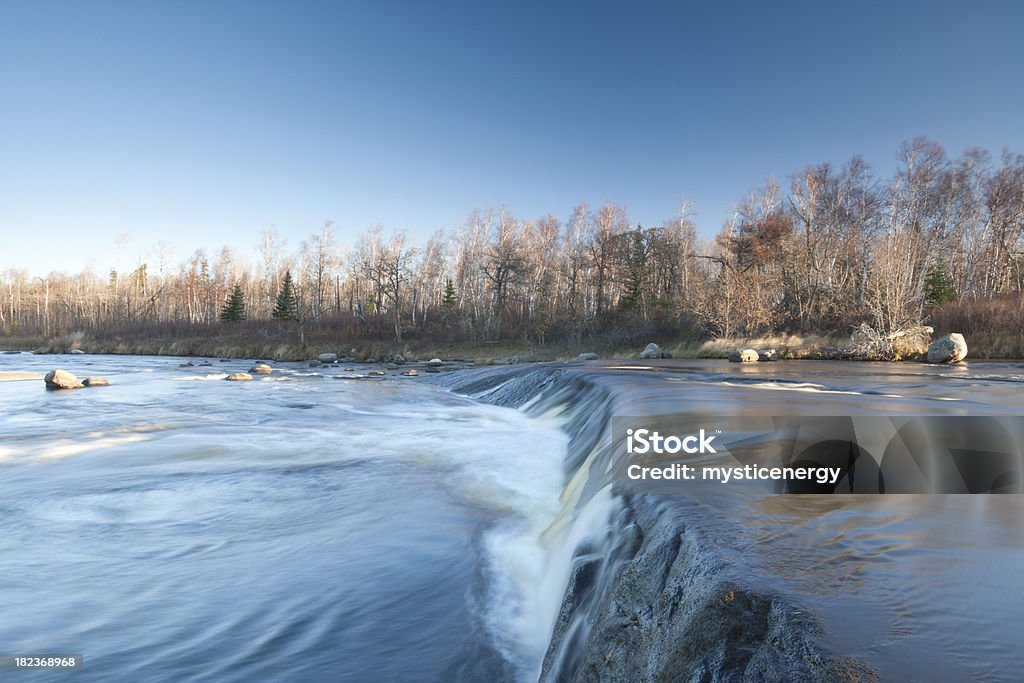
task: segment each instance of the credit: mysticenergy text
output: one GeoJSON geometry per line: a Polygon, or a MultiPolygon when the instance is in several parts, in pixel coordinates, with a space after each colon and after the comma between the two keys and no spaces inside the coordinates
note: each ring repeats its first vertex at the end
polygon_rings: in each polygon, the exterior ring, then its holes
{"type": "MultiPolygon", "coordinates": [[[[755,464],[732,466],[708,465],[691,465],[672,463],[659,466],[632,464],[626,470],[627,478],[634,480],[677,480],[681,481],[700,480],[727,483],[734,481],[812,481],[819,484],[835,484],[842,474],[842,467],[796,467],[762,466],[755,464]]],[[[717,454],[712,443],[716,435],[707,435],[703,428],[698,433],[681,437],[673,435],[665,437],[658,432],[645,429],[626,429],[627,453],[631,455],[659,454],[717,454]]]]}

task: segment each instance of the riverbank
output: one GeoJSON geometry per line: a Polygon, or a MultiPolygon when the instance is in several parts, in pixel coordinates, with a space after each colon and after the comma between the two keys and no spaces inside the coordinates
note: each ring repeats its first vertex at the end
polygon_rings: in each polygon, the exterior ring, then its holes
{"type": "MultiPolygon", "coordinates": [[[[528,344],[510,341],[445,343],[413,339],[400,344],[386,341],[330,338],[312,339],[301,345],[288,338],[267,337],[261,334],[213,334],[190,337],[116,337],[108,339],[78,333],[54,337],[22,336],[0,337],[0,351],[27,351],[38,354],[62,354],[75,350],[95,354],[241,358],[280,361],[298,361],[314,359],[323,353],[332,353],[361,362],[388,359],[399,353],[407,358],[436,358],[473,361],[479,364],[510,364],[522,362],[566,361],[575,359],[582,353],[595,353],[602,360],[637,360],[647,341],[655,341],[674,359],[726,359],[730,352],[745,348],[775,349],[779,359],[854,360],[845,350],[851,345],[850,338],[836,335],[773,335],[754,338],[684,339],[649,339],[631,344],[587,343],[576,345],[562,343],[528,344]]],[[[1004,338],[986,334],[968,338],[969,359],[1011,360],[1024,358],[1024,341],[1018,343],[1009,337],[1016,333],[1008,332],[1004,338]]],[[[923,355],[910,353],[902,360],[923,360],[923,355]]]]}

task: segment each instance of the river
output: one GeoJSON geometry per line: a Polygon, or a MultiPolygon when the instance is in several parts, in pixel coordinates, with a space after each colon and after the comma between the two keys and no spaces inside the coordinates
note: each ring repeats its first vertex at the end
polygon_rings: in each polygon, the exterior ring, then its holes
{"type": "MultiPolygon", "coordinates": [[[[186,359],[159,357],[0,355],[0,371],[44,372],[53,367],[110,378],[110,387],[48,393],[39,380],[0,384],[0,653],[82,653],[86,664],[73,681],[239,681],[525,681],[577,670],[587,653],[549,652],[565,590],[581,545],[609,549],[616,534],[617,487],[586,467],[613,415],[652,415],[682,411],[723,414],[807,414],[1018,415],[1024,412],[1024,368],[1019,364],[976,363],[966,367],[803,362],[733,366],[717,361],[670,362],[661,366],[589,364],[544,369],[472,370],[443,377],[340,379],[341,369],[278,363],[273,375],[245,383],[223,382],[225,373],[249,368],[244,360],[181,368],[186,359]]],[[[1021,495],[790,496],[750,486],[668,497],[672,509],[729,556],[729,573],[758,590],[771,591],[821,619],[825,649],[863,661],[888,680],[1017,680],[1024,667],[1012,626],[1024,618],[1024,592],[1014,577],[1024,558],[1021,495]]],[[[69,680],[66,672],[18,672],[18,680],[69,680]]],[[[600,599],[571,619],[599,623],[600,599]]]]}

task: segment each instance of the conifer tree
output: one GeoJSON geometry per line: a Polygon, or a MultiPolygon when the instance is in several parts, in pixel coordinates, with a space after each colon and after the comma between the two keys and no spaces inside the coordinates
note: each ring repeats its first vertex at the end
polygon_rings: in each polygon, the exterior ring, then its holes
{"type": "Polygon", "coordinates": [[[240,283],[236,283],[233,288],[221,312],[220,319],[223,322],[238,322],[246,319],[245,302],[245,296],[240,283]]]}
{"type": "Polygon", "coordinates": [[[446,285],[441,303],[444,308],[449,311],[455,308],[457,301],[455,288],[451,278],[447,278],[446,285]]]}
{"type": "Polygon", "coordinates": [[[280,291],[277,297],[275,305],[272,313],[272,319],[280,321],[293,321],[298,320],[298,303],[294,285],[290,271],[287,271],[283,279],[280,291]]]}

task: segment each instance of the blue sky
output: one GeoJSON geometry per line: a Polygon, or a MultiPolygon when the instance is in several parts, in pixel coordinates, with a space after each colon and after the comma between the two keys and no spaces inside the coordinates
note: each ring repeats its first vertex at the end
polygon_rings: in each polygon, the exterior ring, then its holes
{"type": "Polygon", "coordinates": [[[928,134],[955,155],[970,146],[1024,152],[1024,2],[657,3],[395,2],[0,2],[0,267],[103,271],[115,264],[115,236],[130,235],[120,258],[126,266],[162,240],[171,244],[177,261],[200,246],[212,251],[225,244],[250,257],[262,231],[274,224],[292,248],[333,218],[343,243],[374,223],[425,238],[437,228],[458,226],[472,209],[504,205],[517,216],[534,217],[550,212],[565,220],[576,203],[623,202],[635,221],[654,225],[673,215],[681,194],[695,199],[700,234],[713,236],[739,196],[772,173],[781,179],[811,163],[842,163],[857,152],[888,176],[900,141],[928,134]]]}

